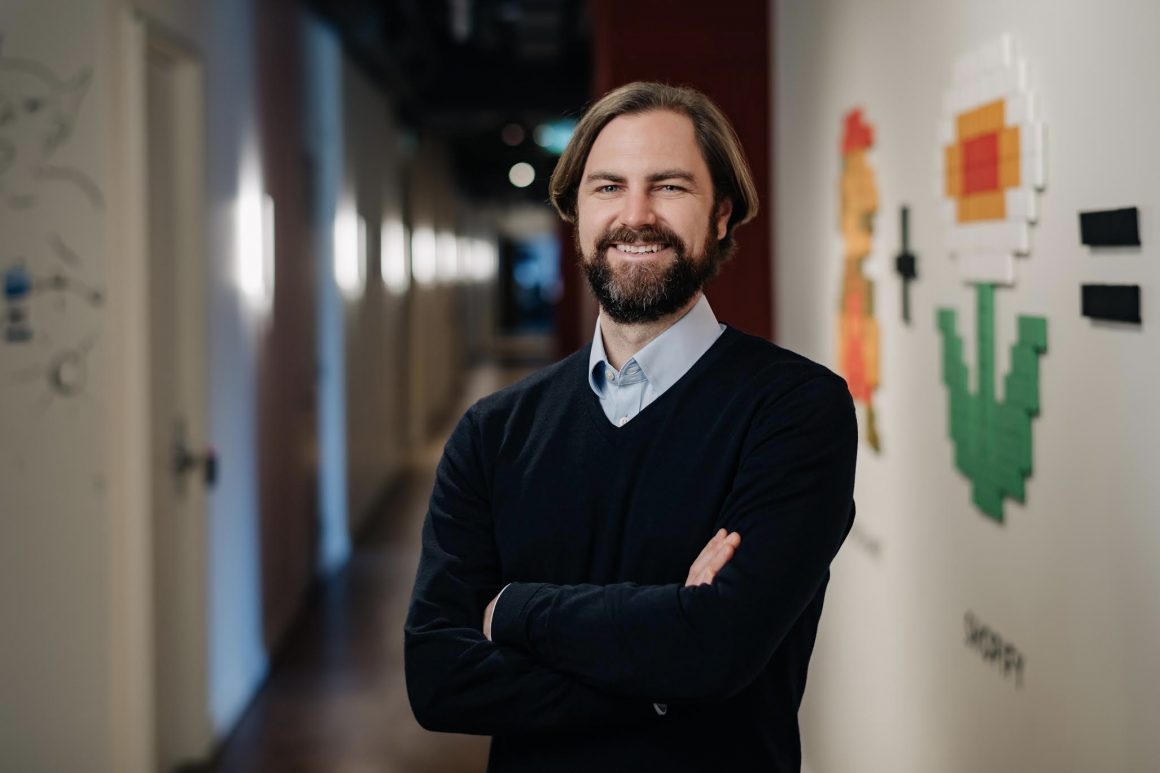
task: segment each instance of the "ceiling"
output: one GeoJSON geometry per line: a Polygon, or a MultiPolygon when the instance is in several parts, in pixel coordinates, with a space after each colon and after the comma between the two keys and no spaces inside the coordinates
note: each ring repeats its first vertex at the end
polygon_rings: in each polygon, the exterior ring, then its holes
{"type": "Polygon", "coordinates": [[[577,117],[590,95],[591,35],[585,0],[311,0],[310,5],[339,29],[350,56],[392,97],[402,121],[423,135],[441,137],[451,145],[464,195],[492,202],[547,201],[547,180],[557,158],[534,143],[533,130],[538,124],[567,116],[577,117]],[[517,188],[508,181],[508,169],[521,160],[536,168],[536,180],[526,188],[517,188]],[[508,123],[519,123],[525,130],[525,139],[515,147],[505,144],[500,133],[508,123]]]}

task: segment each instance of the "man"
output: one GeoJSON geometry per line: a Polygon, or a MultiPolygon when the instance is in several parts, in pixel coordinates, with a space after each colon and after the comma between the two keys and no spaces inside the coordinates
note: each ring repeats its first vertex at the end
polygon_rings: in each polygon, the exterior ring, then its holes
{"type": "Polygon", "coordinates": [[[461,420],[444,450],[423,532],[423,550],[406,627],[406,675],[411,706],[421,724],[431,730],[492,735],[490,771],[750,770],[797,771],[801,767],[797,715],[832,559],[852,524],[857,430],[846,382],[819,365],[717,321],[701,291],[734,249],[734,230],[753,216],[758,200],[740,145],[727,120],[709,100],[694,90],[634,82],[599,99],[581,121],[551,180],[552,203],[574,227],[580,259],[601,309],[592,344],[566,359],[475,404],[461,420]]]}

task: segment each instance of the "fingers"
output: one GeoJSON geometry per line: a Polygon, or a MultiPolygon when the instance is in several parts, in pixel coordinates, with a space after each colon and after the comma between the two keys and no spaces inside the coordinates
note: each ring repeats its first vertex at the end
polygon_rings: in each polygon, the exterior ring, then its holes
{"type": "Polygon", "coordinates": [[[720,529],[706,545],[703,549],[694,563],[694,565],[700,563],[703,567],[716,551],[727,537],[727,533],[725,529],[720,529]]]}
{"type": "Polygon", "coordinates": [[[728,562],[733,556],[741,541],[740,533],[727,533],[723,528],[708,543],[690,569],[686,586],[706,584],[710,584],[715,576],[728,562]]]}
{"type": "Polygon", "coordinates": [[[494,607],[499,596],[497,593],[497,596],[491,600],[485,610],[483,624],[482,626],[485,637],[488,641],[492,641],[491,632],[491,624],[494,607]]]}
{"type": "Polygon", "coordinates": [[[715,552],[726,535],[725,529],[721,529],[706,545],[694,561],[690,569],[690,577],[699,572],[703,569],[710,556],[715,552]]]}
{"type": "Polygon", "coordinates": [[[700,581],[698,584],[711,584],[716,575],[728,562],[734,556],[734,550],[731,544],[723,543],[713,555],[701,574],[700,581]]]}
{"type": "Polygon", "coordinates": [[[689,577],[687,584],[692,584],[692,581],[702,573],[712,556],[720,546],[727,535],[726,529],[720,529],[717,533],[706,545],[695,560],[690,568],[689,577]]]}
{"type": "Polygon", "coordinates": [[[708,571],[713,575],[720,571],[728,562],[733,557],[735,549],[733,542],[726,540],[711,557],[708,563],[708,571]]]}

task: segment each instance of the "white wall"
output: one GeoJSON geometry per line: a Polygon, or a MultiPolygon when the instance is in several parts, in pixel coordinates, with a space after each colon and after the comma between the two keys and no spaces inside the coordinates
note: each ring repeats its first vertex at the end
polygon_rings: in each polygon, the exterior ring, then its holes
{"type": "MultiPolygon", "coordinates": [[[[410,438],[417,443],[425,441],[436,422],[441,420],[458,388],[463,369],[463,292],[455,282],[438,277],[429,284],[414,282],[408,320],[409,336],[408,352],[410,387],[408,410],[408,429],[410,438]]],[[[438,253],[438,240],[441,234],[454,236],[460,228],[462,205],[457,199],[448,149],[437,140],[427,139],[421,143],[409,172],[409,217],[412,234],[425,230],[435,235],[438,253]]],[[[423,260],[420,251],[412,248],[412,261],[423,260]]]]}
{"type": "Polygon", "coordinates": [[[259,476],[258,469],[257,373],[268,309],[250,306],[238,285],[238,205],[242,195],[261,195],[263,185],[253,45],[255,21],[252,2],[215,1],[207,8],[204,52],[207,100],[207,187],[209,222],[209,299],[210,437],[221,457],[219,480],[210,499],[209,560],[210,713],[216,736],[223,737],[234,725],[267,673],[269,653],[263,639],[259,476]]]}
{"type": "MultiPolygon", "coordinates": [[[[0,274],[21,265],[34,280],[64,275],[71,283],[67,292],[43,291],[21,302],[35,335],[28,343],[7,342],[7,326],[0,335],[0,771],[135,773],[153,768],[152,584],[150,554],[147,251],[142,239],[144,156],[139,52],[145,24],[201,61],[204,76],[205,216],[209,427],[203,429],[220,456],[218,483],[209,500],[206,567],[208,678],[205,722],[218,741],[231,731],[266,677],[269,659],[306,588],[305,552],[317,549],[322,570],[339,569],[349,553],[351,530],[405,461],[406,405],[419,394],[423,429],[445,408],[462,374],[463,288],[451,283],[407,296],[388,293],[379,278],[379,222],[408,215],[398,129],[386,97],[345,60],[335,31],[281,0],[22,0],[0,4],[0,100],[15,93],[25,106],[26,58],[48,68],[31,79],[34,88],[90,72],[84,86],[54,86],[71,133],[49,160],[83,182],[47,183],[25,166],[54,124],[31,120],[0,126],[0,274]],[[313,346],[284,315],[275,327],[273,298],[249,299],[239,283],[239,201],[271,193],[284,226],[307,173],[277,166],[306,152],[314,161],[309,244],[279,245],[283,314],[317,313],[318,393],[311,396],[313,346]],[[348,203],[366,218],[368,234],[367,288],[355,301],[343,297],[334,283],[334,214],[348,203]],[[294,492],[309,488],[317,464],[320,545],[310,545],[301,502],[293,516],[271,511],[270,480],[294,492]],[[71,348],[84,355],[62,371],[67,389],[52,386],[54,357],[71,348]],[[278,68],[301,50],[303,72],[280,80],[278,68]],[[317,451],[302,427],[317,402],[317,451]],[[316,307],[305,313],[293,303],[317,288],[316,307]],[[306,80],[303,94],[271,96],[271,91],[306,80]],[[102,291],[102,302],[89,302],[79,287],[102,291]],[[300,95],[305,113],[286,118],[300,95]],[[69,250],[51,249],[58,236],[69,250]]],[[[453,179],[445,156],[419,163],[417,218],[452,234],[458,230],[453,179]]],[[[10,302],[1,300],[0,325],[9,325],[10,302]]]]}
{"type": "Polygon", "coordinates": [[[387,97],[347,58],[343,63],[342,77],[345,117],[343,198],[366,222],[367,261],[364,291],[346,302],[346,369],[349,519],[351,534],[357,533],[384,492],[402,468],[407,437],[402,418],[406,394],[405,329],[406,296],[391,292],[382,281],[380,267],[382,222],[387,216],[402,220],[404,171],[398,130],[387,97]]]}
{"type": "Polygon", "coordinates": [[[33,337],[25,343],[7,341],[9,303],[5,303],[0,324],[0,737],[0,770],[27,771],[110,770],[109,680],[110,636],[108,616],[110,518],[107,453],[112,431],[106,412],[109,347],[107,166],[105,160],[110,80],[104,41],[90,32],[105,24],[101,2],[7,2],[0,6],[0,103],[10,99],[18,118],[0,127],[0,145],[16,151],[0,174],[0,275],[20,265],[34,281],[59,275],[105,294],[104,302],[90,303],[81,292],[39,291],[23,303],[33,337]],[[94,199],[81,185],[43,180],[34,173],[42,164],[66,168],[89,180],[102,195],[94,199]],[[58,116],[71,125],[71,135],[48,157],[42,149],[58,116]],[[76,365],[64,365],[60,372],[77,391],[69,393],[53,386],[54,362],[72,350],[80,355],[76,365]],[[26,100],[47,98],[36,114],[25,113],[26,100]],[[55,233],[76,257],[51,249],[55,233]],[[74,78],[90,73],[85,86],[74,78]]]}
{"type": "MultiPolygon", "coordinates": [[[[12,267],[18,245],[34,279],[62,273],[104,293],[104,304],[89,304],[70,291],[39,294],[28,304],[35,336],[29,344],[0,344],[0,690],[0,770],[131,772],[152,766],[150,581],[147,568],[149,537],[146,459],[138,455],[148,405],[127,405],[122,388],[148,386],[141,360],[144,283],[119,250],[136,239],[125,230],[133,204],[123,200],[143,162],[143,147],[125,145],[129,125],[142,120],[124,87],[133,51],[125,46],[131,6],[118,0],[53,2],[7,2],[0,9],[0,93],[13,93],[9,58],[34,59],[63,80],[92,70],[68,140],[52,155],[51,164],[76,169],[102,191],[105,206],[97,206],[78,186],[51,184],[31,211],[0,207],[0,272],[12,267]],[[50,387],[51,355],[69,347],[85,349],[85,389],[69,397],[50,387]],[[77,257],[63,260],[52,252],[26,251],[57,231],[77,257]]],[[[239,292],[237,277],[237,201],[244,186],[261,186],[262,173],[255,115],[251,3],[232,1],[145,0],[134,4],[149,23],[200,57],[206,74],[206,211],[211,423],[209,433],[223,463],[210,506],[209,624],[210,686],[206,717],[219,737],[232,728],[265,675],[268,655],[263,635],[255,396],[257,358],[267,310],[253,308],[239,292]]],[[[0,174],[2,193],[19,193],[27,181],[0,174]]],[[[20,149],[32,153],[29,136],[20,135],[20,149]]]]}
{"type": "Polygon", "coordinates": [[[344,301],[335,282],[334,263],[336,255],[334,222],[341,204],[347,207],[346,217],[350,216],[349,203],[341,200],[344,170],[342,64],[341,44],[337,33],[314,18],[304,31],[306,67],[306,117],[307,149],[313,168],[314,188],[312,195],[315,229],[315,256],[317,276],[316,329],[319,366],[319,443],[320,569],[331,572],[343,565],[349,555],[346,413],[346,366],[344,301]]]}
{"type": "MultiPolygon", "coordinates": [[[[1160,372],[1154,216],[1160,209],[1160,179],[1149,171],[1160,159],[1154,128],[1160,119],[1152,81],[1160,66],[1154,31],[1160,27],[1160,5],[1148,2],[924,2],[837,0],[810,2],[778,2],[775,17],[777,342],[832,366],[840,261],[837,207],[841,118],[848,109],[861,105],[877,131],[871,157],[881,197],[870,264],[882,337],[882,383],[876,405],[884,452],[861,448],[857,483],[858,525],[836,561],[801,716],[805,756],[814,773],[938,771],[1136,771],[1160,769],[1160,603],[1159,479],[1152,470],[1160,419],[1153,396],[1160,372]],[[934,177],[942,92],[953,84],[953,59],[1004,32],[1013,33],[1027,57],[1047,128],[1048,175],[1030,257],[1018,259],[1018,285],[996,291],[996,371],[1006,373],[1017,313],[1046,316],[1050,349],[1040,362],[1041,415],[1033,421],[1034,473],[1028,481],[1026,506],[1006,500],[1006,522],[999,526],[972,507],[969,481],[954,468],[935,308],[954,307],[968,337],[974,323],[974,290],[959,281],[945,249],[934,177]],[[1077,211],[1133,205],[1141,207],[1144,249],[1095,256],[1079,244],[1077,211]],[[1086,281],[1142,284],[1144,327],[1137,329],[1093,324],[1079,315],[1079,286],[1086,281]],[[964,616],[969,610],[1019,648],[1027,661],[1020,689],[965,644],[964,616]],[[900,243],[898,208],[911,206],[911,247],[920,256],[909,328],[900,321],[900,281],[892,272],[900,243]]],[[[974,347],[969,338],[965,357],[974,375],[974,347]]]]}

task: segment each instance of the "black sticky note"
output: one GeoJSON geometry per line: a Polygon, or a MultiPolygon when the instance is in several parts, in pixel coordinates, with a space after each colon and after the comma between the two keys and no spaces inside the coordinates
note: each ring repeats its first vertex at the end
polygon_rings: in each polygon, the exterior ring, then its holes
{"type": "Polygon", "coordinates": [[[903,279],[913,279],[917,277],[916,268],[916,255],[905,253],[896,256],[896,271],[903,279]]]}
{"type": "Polygon", "coordinates": [[[1140,287],[1136,285],[1082,285],[1082,314],[1093,319],[1135,323],[1141,323],[1140,302],[1140,287]]]}
{"type": "Polygon", "coordinates": [[[1138,221],[1138,209],[1134,207],[1101,211],[1083,212],[1079,214],[1080,222],[1081,240],[1083,244],[1096,247],[1109,246],[1141,246],[1138,221]]]}

